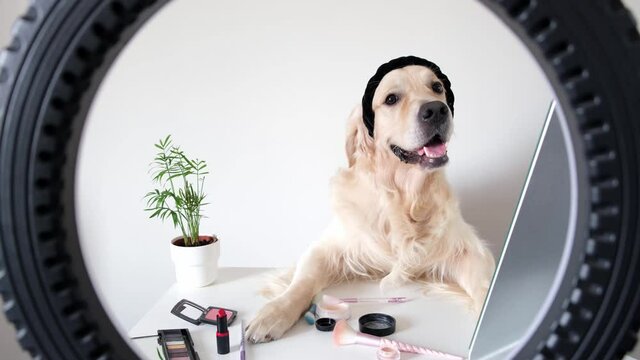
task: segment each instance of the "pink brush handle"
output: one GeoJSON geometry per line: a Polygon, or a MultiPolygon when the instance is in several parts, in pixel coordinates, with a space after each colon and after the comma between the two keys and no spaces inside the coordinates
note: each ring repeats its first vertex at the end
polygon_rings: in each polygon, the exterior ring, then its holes
{"type": "Polygon", "coordinates": [[[438,359],[464,360],[464,358],[457,356],[437,351],[423,347],[416,346],[392,340],[381,338],[379,343],[382,345],[389,345],[393,344],[402,352],[412,353],[419,354],[425,354],[438,359]]]}
{"type": "Polygon", "coordinates": [[[379,298],[357,298],[354,297],[350,298],[340,298],[341,301],[347,303],[367,303],[371,302],[380,303],[402,303],[407,302],[407,298],[405,297],[401,297],[379,298]]]}
{"type": "Polygon", "coordinates": [[[423,347],[416,346],[392,340],[358,332],[356,336],[356,343],[363,345],[378,347],[381,345],[394,345],[402,352],[421,354],[429,355],[435,359],[460,360],[464,360],[464,358],[457,356],[433,350],[423,347]]]}

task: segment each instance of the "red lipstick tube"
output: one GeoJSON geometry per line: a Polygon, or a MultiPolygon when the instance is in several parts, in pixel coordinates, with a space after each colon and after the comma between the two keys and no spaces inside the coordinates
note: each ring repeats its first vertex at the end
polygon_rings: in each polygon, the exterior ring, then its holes
{"type": "Polygon", "coordinates": [[[228,354],[230,351],[230,347],[228,327],[227,316],[224,310],[220,309],[217,315],[217,330],[216,334],[217,344],[217,350],[218,354],[228,354]]]}

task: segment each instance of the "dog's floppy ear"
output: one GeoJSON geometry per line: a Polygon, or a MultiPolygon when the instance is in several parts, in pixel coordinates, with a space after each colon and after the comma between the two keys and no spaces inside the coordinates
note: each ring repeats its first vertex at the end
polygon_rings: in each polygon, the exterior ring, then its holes
{"type": "Polygon", "coordinates": [[[358,105],[352,112],[349,117],[347,122],[346,141],[345,145],[349,168],[354,165],[358,157],[365,156],[373,151],[373,139],[368,135],[368,131],[363,121],[362,112],[362,106],[358,105]]]}

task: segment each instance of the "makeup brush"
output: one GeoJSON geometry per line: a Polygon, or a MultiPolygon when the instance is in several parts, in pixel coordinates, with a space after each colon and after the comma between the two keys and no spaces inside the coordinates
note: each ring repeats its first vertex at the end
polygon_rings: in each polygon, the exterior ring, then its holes
{"type": "Polygon", "coordinates": [[[426,348],[408,344],[371,335],[358,332],[351,328],[345,320],[339,320],[336,324],[333,333],[333,340],[335,345],[346,345],[357,344],[378,347],[385,345],[394,344],[402,352],[421,354],[429,355],[433,359],[464,360],[464,358],[426,348]]]}
{"type": "Polygon", "coordinates": [[[242,319],[241,324],[241,333],[240,352],[240,358],[241,360],[245,360],[246,359],[245,348],[245,333],[244,322],[242,319]]]}
{"type": "Polygon", "coordinates": [[[324,294],[322,298],[323,302],[327,304],[352,303],[392,303],[396,304],[400,303],[404,303],[412,300],[411,298],[405,297],[378,297],[362,298],[354,297],[338,298],[330,295],[324,294]]]}

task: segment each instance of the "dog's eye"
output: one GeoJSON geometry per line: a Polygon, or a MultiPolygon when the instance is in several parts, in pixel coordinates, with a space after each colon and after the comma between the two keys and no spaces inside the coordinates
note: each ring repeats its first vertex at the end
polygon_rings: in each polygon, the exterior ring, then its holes
{"type": "Polygon", "coordinates": [[[399,97],[395,94],[391,94],[386,97],[385,102],[386,105],[394,105],[399,99],[399,97]]]}
{"type": "Polygon", "coordinates": [[[442,83],[438,82],[434,82],[436,83],[433,83],[432,88],[435,93],[439,94],[443,93],[443,87],[442,83]]]}

